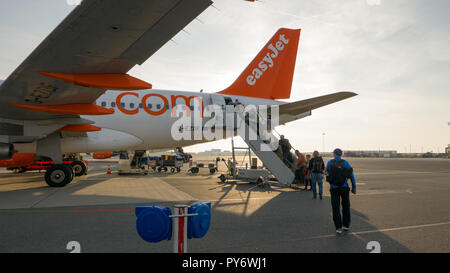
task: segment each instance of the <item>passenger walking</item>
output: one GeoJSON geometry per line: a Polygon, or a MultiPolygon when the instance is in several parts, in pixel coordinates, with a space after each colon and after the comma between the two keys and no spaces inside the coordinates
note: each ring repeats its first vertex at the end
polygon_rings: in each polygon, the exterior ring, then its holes
{"type": "MultiPolygon", "coordinates": [[[[295,153],[298,159],[297,165],[296,167],[295,174],[296,180],[300,183],[306,182],[305,181],[305,177],[306,163],[306,159],[304,155],[297,150],[296,149],[295,153]]],[[[306,190],[306,185],[305,188],[306,190]]]]}
{"type": "Polygon", "coordinates": [[[324,162],[318,151],[314,151],[313,154],[313,158],[310,160],[308,168],[311,176],[311,186],[313,194],[313,198],[316,199],[317,197],[317,189],[316,185],[318,185],[319,191],[319,196],[322,201],[323,197],[323,175],[325,168],[324,162]]]}
{"type": "Polygon", "coordinates": [[[307,190],[307,186],[309,185],[310,187],[309,191],[310,190],[312,189],[311,178],[311,173],[309,169],[309,165],[311,158],[311,154],[307,154],[306,156],[305,171],[304,170],[305,178],[305,189],[303,190],[307,190]]]}
{"type": "Polygon", "coordinates": [[[283,161],[288,167],[290,163],[289,161],[290,155],[290,151],[292,147],[288,139],[285,138],[284,135],[281,135],[280,137],[279,144],[280,148],[281,146],[282,156],[283,154],[282,159],[283,161]]]}
{"type": "Polygon", "coordinates": [[[356,182],[351,165],[346,161],[341,158],[343,153],[341,149],[335,149],[333,153],[335,158],[327,163],[326,172],[327,177],[326,179],[330,184],[331,201],[333,214],[333,219],[337,234],[341,234],[345,231],[349,230],[351,220],[350,211],[350,200],[349,195],[350,189],[347,180],[351,178],[352,187],[351,192],[356,195],[356,182]],[[342,203],[342,218],[340,209],[342,203]]]}

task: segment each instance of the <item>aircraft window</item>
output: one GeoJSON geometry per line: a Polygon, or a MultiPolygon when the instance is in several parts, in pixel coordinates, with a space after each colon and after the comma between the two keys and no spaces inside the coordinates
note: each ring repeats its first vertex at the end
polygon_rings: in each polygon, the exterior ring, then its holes
{"type": "Polygon", "coordinates": [[[133,109],[135,105],[133,104],[135,103],[130,103],[130,108],[132,108],[133,109]]]}
{"type": "Polygon", "coordinates": [[[194,106],[190,106],[190,110],[193,111],[194,110],[194,106]]]}
{"type": "Polygon", "coordinates": [[[116,106],[115,102],[111,102],[111,107],[115,108],[116,106]]]}
{"type": "Polygon", "coordinates": [[[120,104],[123,109],[125,107],[125,103],[122,103],[120,104]]]}
{"type": "Polygon", "coordinates": [[[161,105],[159,104],[157,104],[157,108],[158,110],[161,109],[161,105]]]}
{"type": "Polygon", "coordinates": [[[169,105],[166,105],[165,108],[168,109],[169,109],[169,105]]]}
{"type": "Polygon", "coordinates": [[[140,110],[141,109],[143,108],[143,104],[141,102],[139,105],[140,110]]]}
{"type": "Polygon", "coordinates": [[[106,102],[102,102],[101,105],[102,107],[106,107],[106,102]]]}
{"type": "Polygon", "coordinates": [[[148,108],[151,109],[152,109],[152,104],[148,104],[148,108]]]}

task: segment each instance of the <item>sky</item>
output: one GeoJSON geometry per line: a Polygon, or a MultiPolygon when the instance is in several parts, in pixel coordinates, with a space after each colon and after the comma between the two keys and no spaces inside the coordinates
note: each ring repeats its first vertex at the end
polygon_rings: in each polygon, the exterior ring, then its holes
{"type": "MultiPolygon", "coordinates": [[[[341,91],[357,92],[358,96],[313,111],[312,116],[278,127],[277,131],[287,137],[293,146],[301,151],[331,151],[337,147],[346,150],[396,150],[400,152],[444,152],[444,148],[450,143],[450,89],[450,16],[446,15],[450,7],[450,0],[266,0],[253,3],[240,0],[215,0],[214,7],[210,7],[142,65],[132,69],[129,74],[150,82],[155,89],[214,92],[223,90],[234,81],[276,31],[279,27],[302,28],[291,96],[287,103],[341,91]]],[[[5,79],[73,9],[75,0],[0,0],[0,79],[5,79]]],[[[193,146],[185,149],[194,152],[216,148],[230,150],[230,139],[193,146]]],[[[238,144],[244,142],[236,138],[238,144]]]]}

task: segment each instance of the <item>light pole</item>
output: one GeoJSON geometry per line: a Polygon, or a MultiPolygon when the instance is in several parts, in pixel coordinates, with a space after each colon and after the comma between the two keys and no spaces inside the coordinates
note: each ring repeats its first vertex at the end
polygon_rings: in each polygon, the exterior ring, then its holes
{"type": "Polygon", "coordinates": [[[322,151],[324,154],[325,150],[325,143],[324,145],[325,141],[324,142],[325,133],[322,133],[322,151]]]}

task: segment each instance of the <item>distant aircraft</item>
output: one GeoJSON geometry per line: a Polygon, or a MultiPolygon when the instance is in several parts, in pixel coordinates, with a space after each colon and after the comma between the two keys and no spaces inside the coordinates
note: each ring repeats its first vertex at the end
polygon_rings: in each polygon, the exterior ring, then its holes
{"type": "MultiPolygon", "coordinates": [[[[133,150],[170,150],[175,147],[207,142],[207,139],[175,141],[171,135],[172,126],[177,119],[171,115],[176,105],[184,105],[188,111],[203,110],[210,104],[224,106],[237,100],[244,105],[278,105],[280,125],[311,115],[311,110],[357,95],[351,92],[341,92],[286,104],[275,99],[290,99],[300,33],[300,29],[280,28],[232,85],[219,93],[190,92],[161,90],[152,90],[150,84],[126,74],[133,67],[144,62],[209,6],[213,3],[208,0],[156,1],[139,0],[117,1],[84,0],[31,54],[0,86],[0,159],[11,159],[14,153],[30,153],[50,158],[56,163],[46,170],[45,179],[50,187],[63,187],[73,180],[72,165],[63,163],[62,155],[72,153],[84,153],[133,150]]],[[[198,44],[200,50],[205,45],[198,44]]]]}

